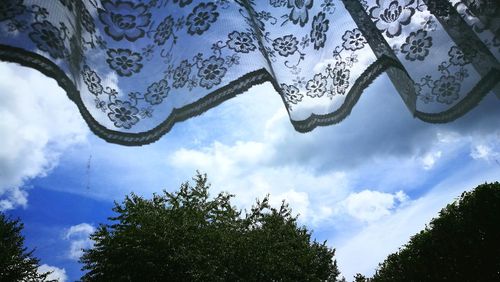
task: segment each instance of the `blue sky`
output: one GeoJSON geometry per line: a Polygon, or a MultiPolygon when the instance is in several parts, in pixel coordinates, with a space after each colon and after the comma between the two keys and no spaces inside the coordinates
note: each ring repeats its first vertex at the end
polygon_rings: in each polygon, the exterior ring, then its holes
{"type": "Polygon", "coordinates": [[[155,192],[176,190],[182,182],[191,179],[197,169],[207,173],[213,188],[212,195],[222,190],[235,194],[234,204],[241,208],[248,208],[255,200],[269,193],[274,204],[286,199],[303,224],[314,231],[313,236],[319,240],[328,240],[328,245],[337,249],[336,258],[343,275],[350,280],[357,271],[370,276],[380,261],[407,241],[410,236],[422,229],[439,210],[466,190],[486,181],[500,180],[500,101],[493,95],[488,95],[477,108],[455,122],[437,125],[424,123],[412,117],[385,75],[378,78],[363,95],[349,117],[339,124],[320,128],[306,134],[296,133],[289,121],[281,100],[269,84],[258,86],[212,110],[175,126],[173,130],[153,145],[138,147],[126,147],[106,143],[90,133],[74,106],[55,82],[34,71],[1,62],[0,67],[0,209],[24,222],[26,242],[40,259],[44,269],[55,270],[54,275],[62,281],[75,281],[81,274],[77,259],[80,248],[91,246],[87,236],[110,215],[113,201],[121,201],[124,195],[133,192],[148,197],[155,192]]]}

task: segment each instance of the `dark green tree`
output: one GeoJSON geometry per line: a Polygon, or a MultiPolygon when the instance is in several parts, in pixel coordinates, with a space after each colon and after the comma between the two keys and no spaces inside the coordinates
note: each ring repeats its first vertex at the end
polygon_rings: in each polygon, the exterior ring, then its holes
{"type": "Polygon", "coordinates": [[[440,213],[438,217],[433,219],[425,229],[413,236],[407,244],[397,252],[392,254],[381,264],[373,277],[373,281],[500,281],[500,184],[496,182],[491,184],[482,184],[470,192],[464,192],[458,200],[446,206],[440,213]]]}
{"type": "Polygon", "coordinates": [[[357,273],[354,277],[354,282],[369,282],[372,281],[368,278],[367,278],[363,275],[359,273],[357,273]]]}
{"type": "Polygon", "coordinates": [[[35,258],[33,255],[34,250],[28,251],[26,247],[24,247],[24,238],[21,234],[23,227],[23,223],[18,219],[9,219],[7,216],[0,212],[0,281],[15,281],[32,282],[48,281],[47,276],[51,273],[38,273],[37,270],[39,266],[39,259],[35,258]]]}
{"type": "Polygon", "coordinates": [[[162,195],[153,195],[152,199],[145,199],[133,194],[127,196],[121,204],[115,203],[114,211],[117,215],[109,218],[111,224],[101,224],[91,237],[95,243],[93,248],[84,251],[81,261],[86,274],[82,277],[82,281],[335,281],[339,273],[334,258],[334,250],[321,243],[311,240],[311,234],[306,228],[298,226],[296,217],[292,217],[290,208],[283,202],[279,209],[271,207],[267,197],[260,201],[244,214],[231,205],[230,200],[233,196],[222,192],[213,198],[209,197],[206,175],[197,174],[194,187],[187,183],[182,184],[179,191],[172,193],[164,191],[162,195]]]}

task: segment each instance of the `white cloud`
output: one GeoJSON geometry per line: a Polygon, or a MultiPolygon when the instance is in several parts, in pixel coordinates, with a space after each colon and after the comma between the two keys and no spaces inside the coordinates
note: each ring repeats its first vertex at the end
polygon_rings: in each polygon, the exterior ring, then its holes
{"type": "Polygon", "coordinates": [[[461,162],[460,169],[470,165],[467,161],[468,148],[480,144],[499,144],[498,123],[500,119],[496,98],[487,96],[477,109],[454,122],[436,125],[425,123],[412,118],[396,93],[388,93],[391,89],[385,86],[391,82],[384,76],[375,82],[354,108],[352,114],[341,123],[302,134],[293,131],[285,111],[268,97],[268,93],[255,93],[253,101],[245,100],[247,112],[243,118],[234,113],[230,115],[219,115],[216,121],[226,125],[226,120],[230,120],[231,126],[217,132],[209,144],[186,146],[169,155],[168,159],[175,175],[191,175],[197,169],[207,173],[214,189],[227,190],[236,195],[239,206],[248,207],[255,198],[270,193],[273,205],[278,205],[283,197],[287,200],[294,211],[302,214],[298,219],[328,240],[330,246],[337,249],[336,255],[343,275],[349,278],[357,272],[371,275],[380,261],[407,241],[410,236],[422,229],[429,220],[447,203],[464,190],[473,187],[470,181],[445,182],[433,188],[429,186],[444,179],[457,179],[458,175],[477,175],[476,182],[486,180],[484,168],[460,174],[455,172],[457,162],[461,162]],[[232,132],[246,128],[248,133],[235,140],[228,139],[232,132]],[[430,193],[410,200],[408,195],[423,195],[431,189],[430,193]],[[262,107],[266,109],[266,114],[259,114],[262,107]],[[251,119],[258,116],[258,122],[251,119]]]}
{"type": "Polygon", "coordinates": [[[25,207],[27,204],[27,192],[18,188],[19,187],[7,187],[9,188],[4,188],[3,193],[1,189],[0,190],[0,196],[4,197],[0,201],[0,211],[3,211],[13,209],[17,206],[21,206],[25,207]]]}
{"type": "Polygon", "coordinates": [[[40,273],[53,272],[47,276],[48,281],[49,280],[55,280],[59,282],[66,282],[68,279],[66,272],[64,268],[59,268],[54,266],[50,266],[46,264],[43,264],[38,267],[38,273],[40,273]]]}
{"type": "MultiPolygon", "coordinates": [[[[240,102],[246,105],[244,115],[239,116],[235,113],[217,115],[218,108],[214,110],[218,120],[213,120],[204,128],[210,128],[213,122],[229,126],[215,135],[210,143],[192,145],[178,149],[168,156],[169,165],[176,169],[174,175],[191,175],[197,169],[208,174],[214,188],[236,194],[239,206],[249,206],[255,198],[270,193],[277,203],[283,198],[295,202],[297,206],[291,205],[293,209],[301,214],[300,218],[310,226],[338,219],[340,205],[349,206],[347,214],[364,222],[375,220],[387,215],[405,201],[402,197],[410,190],[423,185],[432,174],[460,153],[464,146],[486,134],[491,134],[491,129],[496,128],[499,120],[498,110],[487,101],[482,102],[482,111],[475,111],[453,123],[438,125],[427,124],[412,118],[396,92],[387,94],[391,89],[386,86],[390,82],[385,75],[373,83],[369,91],[360,100],[349,117],[339,124],[317,129],[304,135],[291,130],[289,119],[280,101],[268,98],[269,93],[260,88],[261,93],[253,93],[240,102]],[[247,134],[237,140],[221,141],[242,128],[247,129],[247,134]],[[381,191],[359,192],[367,186],[376,187],[381,191]],[[384,93],[383,104],[379,101],[382,97],[380,93],[384,93]]],[[[226,113],[223,105],[221,112],[226,113]]]]}
{"type": "Polygon", "coordinates": [[[489,159],[493,152],[492,153],[492,148],[488,146],[483,144],[478,144],[480,145],[476,145],[471,152],[471,157],[475,159],[485,159],[485,160],[489,159]]]}
{"type": "Polygon", "coordinates": [[[173,153],[169,159],[171,165],[185,174],[192,173],[197,169],[208,174],[209,180],[213,185],[212,193],[226,191],[236,195],[235,202],[241,208],[248,208],[255,203],[256,198],[262,199],[265,195],[270,194],[270,201],[273,206],[279,206],[283,198],[292,208],[294,214],[300,214],[299,220],[315,224],[327,218],[331,214],[329,210],[333,202],[343,198],[347,193],[346,175],[341,172],[330,172],[317,175],[312,171],[304,167],[284,164],[280,166],[267,164],[273,153],[265,142],[250,142],[237,142],[232,146],[224,145],[218,142],[198,150],[190,149],[181,149],[173,153]]]}
{"type": "Polygon", "coordinates": [[[423,167],[425,170],[429,170],[433,168],[437,161],[442,156],[442,152],[441,151],[437,151],[435,152],[430,152],[426,154],[421,158],[421,162],[423,167]]]}
{"type": "Polygon", "coordinates": [[[70,248],[68,252],[68,257],[73,260],[79,260],[83,253],[83,249],[87,249],[93,247],[93,241],[88,236],[95,231],[95,228],[91,225],[87,223],[82,223],[77,225],[72,226],[66,231],[65,235],[65,239],[70,241],[70,248]]]}
{"type": "Polygon", "coordinates": [[[409,241],[410,237],[423,229],[432,218],[437,216],[439,211],[449,203],[457,199],[462,192],[473,188],[482,183],[498,180],[498,168],[494,167],[486,168],[479,163],[470,163],[462,165],[459,169],[448,174],[445,180],[430,188],[428,192],[415,200],[407,201],[404,193],[397,196],[407,202],[390,214],[359,228],[347,230],[343,233],[333,234],[328,241],[329,245],[336,248],[336,256],[340,271],[348,279],[358,272],[368,276],[372,275],[379,264],[390,254],[409,241]]]}
{"type": "Polygon", "coordinates": [[[498,144],[475,144],[473,145],[471,150],[470,155],[473,159],[479,160],[492,161],[497,161],[497,163],[499,158],[500,160],[500,151],[496,151],[500,149],[500,141],[496,143],[498,144]],[[494,147],[499,147],[497,148],[494,147]]]}
{"type": "Polygon", "coordinates": [[[471,138],[470,143],[470,157],[475,160],[482,161],[489,163],[495,162],[498,165],[500,165],[500,130],[496,129],[497,130],[490,132],[492,133],[486,135],[481,138],[471,138]]]}
{"type": "Polygon", "coordinates": [[[48,79],[38,72],[10,64],[0,63],[0,121],[0,179],[0,210],[6,210],[15,208],[19,206],[26,206],[27,202],[26,183],[33,178],[45,176],[57,165],[60,155],[71,146],[84,142],[88,130],[78,112],[76,106],[71,104],[65,93],[59,88],[55,81],[48,79]]]}
{"type": "Polygon", "coordinates": [[[391,214],[396,208],[403,204],[408,200],[408,197],[402,190],[392,194],[369,190],[364,190],[360,192],[350,194],[341,204],[342,207],[349,216],[364,222],[374,221],[391,214]]]}

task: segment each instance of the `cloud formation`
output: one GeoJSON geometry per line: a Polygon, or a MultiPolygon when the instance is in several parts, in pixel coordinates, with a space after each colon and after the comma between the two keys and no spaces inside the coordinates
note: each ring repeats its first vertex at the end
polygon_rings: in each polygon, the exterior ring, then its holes
{"type": "Polygon", "coordinates": [[[188,177],[197,169],[207,173],[215,189],[228,191],[235,194],[240,206],[248,206],[255,198],[270,193],[275,205],[283,199],[287,200],[294,211],[300,213],[299,220],[328,238],[329,245],[338,249],[336,256],[346,277],[350,278],[357,272],[369,273],[391,252],[408,240],[409,236],[420,230],[437,211],[465,189],[469,189],[486,177],[486,173],[498,168],[490,166],[476,170],[474,181],[467,181],[471,186],[459,185],[452,188],[452,183],[433,186],[446,179],[457,179],[460,170],[471,164],[481,167],[486,159],[490,161],[500,147],[500,114],[497,97],[490,95],[474,110],[456,121],[445,124],[429,124],[413,118],[384,75],[363,95],[350,116],[341,123],[302,134],[294,132],[280,103],[269,98],[269,93],[253,93],[253,101],[243,100],[247,107],[242,115],[218,115],[218,122],[228,127],[214,135],[210,142],[186,146],[177,150],[167,157],[174,174],[188,177]],[[243,127],[248,132],[232,140],[227,138],[243,127]],[[251,119],[258,116],[258,122],[251,119]]]}
{"type": "Polygon", "coordinates": [[[310,223],[329,219],[339,213],[339,206],[347,204],[343,200],[349,201],[353,218],[366,221],[378,218],[399,204],[400,191],[423,185],[428,178],[458,153],[463,147],[472,146],[497,131],[500,116],[497,108],[488,100],[482,103],[480,109],[468,114],[463,118],[449,124],[437,125],[425,123],[411,117],[405,106],[384,75],[373,83],[372,87],[363,96],[350,116],[339,124],[317,129],[303,135],[292,130],[288,117],[279,100],[270,98],[264,87],[248,94],[253,100],[247,98],[240,100],[247,106],[241,116],[233,112],[227,116],[227,109],[213,109],[221,112],[217,121],[213,120],[208,125],[216,122],[228,126],[223,130],[219,129],[220,138],[215,137],[208,143],[187,146],[179,149],[167,157],[171,166],[175,167],[177,175],[191,175],[196,169],[207,172],[216,189],[227,190],[242,198],[246,205],[255,198],[270,193],[272,197],[285,197],[300,214],[304,221],[310,223]],[[373,197],[378,206],[370,206],[377,214],[369,215],[354,211],[353,204],[365,195],[373,197]],[[242,128],[247,129],[247,133],[235,141],[226,138],[242,128]],[[367,189],[374,191],[358,195],[353,195],[367,189]],[[296,195],[301,195],[300,201],[296,195]]]}
{"type": "Polygon", "coordinates": [[[366,222],[374,221],[391,214],[393,210],[403,204],[408,200],[408,196],[403,191],[399,191],[393,194],[380,192],[378,191],[364,190],[360,192],[350,194],[346,199],[341,202],[341,205],[348,215],[358,220],[366,222]]]}
{"type": "MultiPolygon", "coordinates": [[[[483,162],[491,162],[499,151],[499,121],[498,101],[487,97],[480,107],[456,122],[440,125],[427,124],[412,118],[386,77],[382,75],[361,98],[350,116],[340,124],[317,129],[307,134],[301,134],[294,131],[279,97],[267,85],[256,87],[240,97],[234,99],[196,118],[176,126],[172,132],[156,144],[139,148],[126,148],[95,141],[93,149],[93,177],[100,180],[101,186],[91,188],[112,199],[117,199],[130,189],[148,196],[165,186],[165,178],[189,179],[197,169],[208,174],[213,185],[212,194],[222,190],[236,194],[236,204],[241,208],[248,208],[256,199],[271,193],[271,202],[275,207],[285,198],[304,225],[327,233],[330,246],[338,248],[337,257],[347,275],[355,269],[344,268],[351,265],[361,271],[372,268],[427,221],[424,211],[437,210],[453,193],[445,194],[438,203],[432,197],[418,198],[429,189],[428,181],[438,181],[450,173],[439,174],[444,168],[457,163],[456,158],[466,148],[466,156],[483,162]],[[382,231],[385,227],[395,231],[388,236],[382,231]],[[380,242],[376,247],[366,247],[374,241],[380,242]],[[420,189],[414,198],[412,191],[416,186],[420,189]],[[414,208],[422,201],[426,208],[414,208]],[[359,262],[359,256],[370,258],[359,262]],[[169,148],[160,150],[161,145],[169,148]]],[[[7,136],[0,147],[0,173],[7,172],[0,175],[0,208],[6,209],[26,205],[26,190],[23,185],[30,179],[45,175],[55,166],[62,152],[83,141],[87,131],[76,109],[63,94],[43,97],[25,97],[33,85],[38,89],[47,89],[47,80],[25,80],[30,76],[22,72],[17,78],[10,68],[0,65],[0,75],[8,75],[18,82],[0,81],[0,133],[7,136]],[[13,136],[8,136],[3,132],[12,132],[13,136]]],[[[68,257],[75,261],[81,256],[81,249],[92,245],[87,236],[95,230],[89,223],[82,223],[69,228],[64,236],[69,243],[68,257]]],[[[88,160],[80,151],[75,156],[88,160]]],[[[168,183],[177,189],[178,182],[168,183]]],[[[51,91],[61,91],[55,86],[51,91]]]]}
{"type": "Polygon", "coordinates": [[[348,279],[358,272],[368,276],[373,275],[377,266],[391,253],[395,252],[408,241],[410,237],[424,228],[432,218],[438,216],[438,212],[448,204],[458,198],[463,191],[469,190],[485,182],[492,182],[498,179],[499,170],[496,166],[485,167],[480,163],[474,162],[462,166],[455,171],[451,171],[444,180],[432,187],[422,196],[413,200],[404,202],[401,206],[375,221],[369,222],[356,229],[347,230],[342,234],[334,234],[329,238],[329,242],[335,242],[336,256],[340,271],[348,279]]]}
{"type": "Polygon", "coordinates": [[[65,235],[65,239],[70,241],[70,248],[68,252],[68,257],[73,260],[77,261],[83,254],[83,249],[87,249],[93,247],[93,241],[88,237],[96,230],[93,226],[87,223],[80,223],[80,224],[72,226],[66,231],[65,235]]]}
{"type": "Polygon", "coordinates": [[[40,273],[53,272],[47,276],[48,281],[49,280],[55,280],[59,282],[66,282],[68,279],[66,272],[64,268],[60,268],[53,266],[52,266],[45,264],[41,264],[38,269],[38,273],[40,273]]]}
{"type": "Polygon", "coordinates": [[[61,153],[76,144],[85,142],[88,130],[79,114],[77,109],[53,80],[48,79],[38,72],[3,62],[0,66],[0,116],[0,174],[0,211],[27,205],[27,188],[25,184],[33,178],[46,176],[57,164],[61,153]]]}

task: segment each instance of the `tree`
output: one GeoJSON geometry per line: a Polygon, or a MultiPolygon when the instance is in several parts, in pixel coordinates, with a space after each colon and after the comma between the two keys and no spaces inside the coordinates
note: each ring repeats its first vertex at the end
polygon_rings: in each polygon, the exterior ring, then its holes
{"type": "Polygon", "coordinates": [[[334,250],[327,247],[326,242],[320,243],[311,240],[311,233],[304,227],[298,227],[297,218],[292,216],[290,208],[283,202],[279,209],[271,207],[267,197],[258,202],[244,215],[230,204],[231,195],[222,192],[214,198],[209,198],[207,177],[198,173],[194,179],[196,186],[192,186],[187,182],[182,184],[179,191],[171,193],[165,191],[160,195],[154,194],[152,199],[145,199],[134,194],[127,196],[121,204],[115,203],[113,210],[117,215],[109,218],[111,224],[101,224],[90,238],[95,241],[93,248],[86,250],[80,260],[83,264],[83,270],[88,272],[82,277],[82,281],[335,281],[339,273],[336,264],[333,260],[334,250]]]}
{"type": "Polygon", "coordinates": [[[373,281],[500,281],[500,183],[496,182],[491,184],[484,184],[477,187],[472,192],[464,192],[458,201],[448,205],[442,210],[437,218],[433,219],[425,229],[413,236],[407,244],[397,252],[392,254],[381,264],[373,277],[373,281]]]}
{"type": "Polygon", "coordinates": [[[354,282],[369,282],[372,281],[368,278],[367,278],[363,275],[359,273],[357,273],[354,277],[354,282]]]}
{"type": "Polygon", "coordinates": [[[48,281],[47,276],[51,273],[38,273],[37,270],[39,266],[39,259],[35,258],[33,255],[34,250],[28,251],[26,247],[24,247],[24,238],[21,234],[23,227],[23,223],[18,219],[15,220],[7,218],[4,214],[0,212],[0,281],[16,281],[31,282],[48,281]]]}

